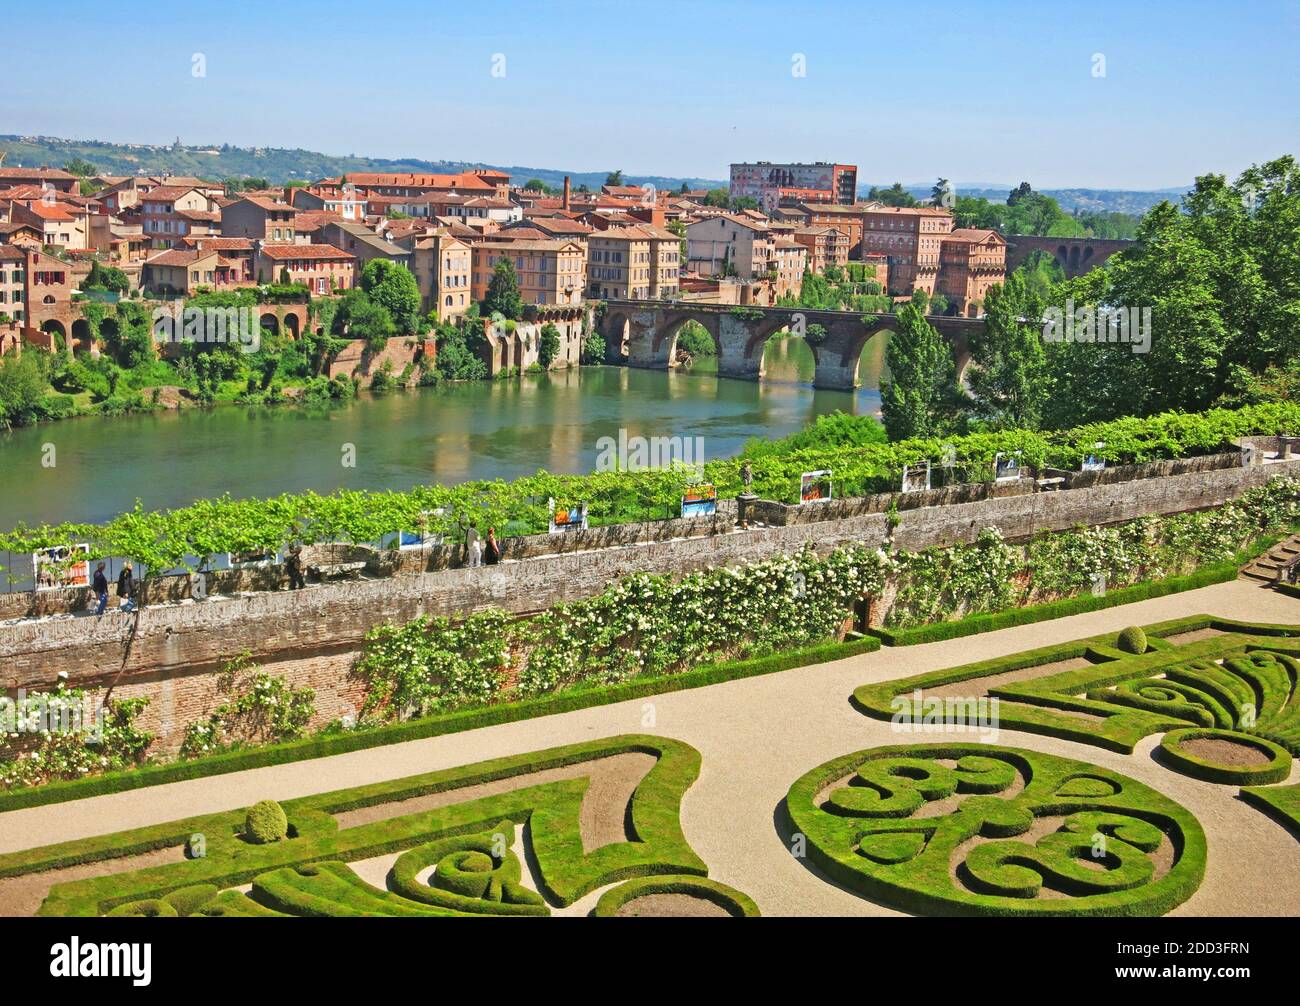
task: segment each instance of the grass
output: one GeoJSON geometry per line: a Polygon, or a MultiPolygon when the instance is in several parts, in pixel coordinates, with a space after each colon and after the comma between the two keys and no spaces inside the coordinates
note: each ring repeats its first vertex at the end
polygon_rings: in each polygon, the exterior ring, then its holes
{"type": "Polygon", "coordinates": [[[1160,762],[1182,774],[1209,782],[1233,785],[1262,785],[1284,781],[1289,777],[1292,765],[1292,756],[1287,750],[1266,739],[1238,732],[1206,728],[1186,728],[1172,731],[1166,734],[1157,750],[1160,762]],[[1186,742],[1199,739],[1223,740],[1264,753],[1269,758],[1266,763],[1258,765],[1229,765],[1196,756],[1183,747],[1186,742]]]}
{"type": "Polygon", "coordinates": [[[612,889],[601,896],[592,912],[593,917],[615,917],[624,905],[638,898],[658,894],[683,895],[708,901],[722,908],[734,917],[759,917],[759,908],[749,897],[734,889],[706,878],[686,876],[649,877],[632,880],[612,889]]]}
{"type": "Polygon", "coordinates": [[[1184,808],[1137,781],[1095,765],[1030,751],[982,744],[896,745],[856,752],[817,767],[793,783],[785,803],[793,831],[807,838],[807,862],[841,885],[897,909],[924,914],[995,916],[1156,916],[1168,912],[1196,892],[1205,872],[1206,840],[1198,822],[1184,808]],[[1038,819],[1061,817],[1060,828],[1032,842],[1018,840],[1038,819]],[[1158,880],[1151,854],[1166,841],[1173,846],[1173,866],[1158,880]],[[931,802],[965,797],[949,814],[913,816],[931,802]],[[1104,871],[1083,865],[1101,849],[1104,871]],[[980,835],[993,840],[972,846],[967,844],[980,835]],[[1040,897],[1046,887],[1056,896],[1040,897]],[[1017,777],[1025,784],[1015,793],[1017,777]]]}
{"type": "Polygon", "coordinates": [[[542,914],[536,911],[502,910],[503,905],[539,905],[518,890],[518,864],[507,853],[516,824],[525,825],[542,892],[562,906],[601,886],[636,877],[660,874],[705,876],[707,869],[685,840],[678,819],[681,797],[699,775],[700,755],[685,743],[643,735],[626,735],[515,756],[283,802],[291,837],[268,845],[251,844],[242,837],[244,810],[217,813],[0,856],[0,877],[10,877],[170,848],[192,850],[184,861],[56,885],[37,914],[49,916],[95,916],[116,910],[154,912],[152,903],[198,887],[226,892],[217,901],[189,898],[190,914],[324,914],[542,914]],[[590,777],[563,779],[341,829],[334,814],[637,752],[657,759],[631,796],[628,839],[585,852],[579,820],[590,777]],[[463,884],[454,890],[428,888],[419,900],[398,892],[416,890],[415,875],[427,863],[462,864],[461,874],[481,872],[482,860],[457,858],[491,849],[493,839],[500,840],[501,855],[488,857],[496,890],[474,898],[463,884]],[[379,891],[356,878],[344,864],[396,852],[413,857],[395,871],[397,892],[379,891]],[[228,889],[253,882],[252,900],[228,889]]]}
{"type": "Polygon", "coordinates": [[[1300,648],[1300,626],[1240,622],[1202,614],[1145,626],[1149,650],[1138,656],[1117,649],[1117,633],[1108,633],[859,688],[851,701],[862,712],[880,719],[911,718],[920,723],[926,712],[925,689],[971,681],[971,700],[983,695],[998,699],[997,725],[1091,744],[1129,754],[1137,742],[1150,734],[1192,727],[1238,730],[1262,737],[1295,752],[1300,750],[1300,711],[1290,702],[1300,648]],[[1089,666],[982,688],[981,679],[1075,659],[1087,660],[1089,666]],[[1208,627],[1223,634],[1175,647],[1164,638],[1208,627]]]}

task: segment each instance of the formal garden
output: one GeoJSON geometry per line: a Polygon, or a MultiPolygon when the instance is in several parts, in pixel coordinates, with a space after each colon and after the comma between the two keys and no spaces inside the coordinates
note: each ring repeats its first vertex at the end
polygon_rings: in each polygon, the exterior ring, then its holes
{"type": "Polygon", "coordinates": [[[0,857],[0,914],[172,917],[325,916],[546,916],[600,890],[595,915],[757,915],[757,909],[747,896],[707,878],[708,869],[685,840],[678,819],[680,799],[699,773],[700,755],[687,744],[646,736],[622,736],[280,803],[262,800],[244,810],[199,817],[0,857]]]}

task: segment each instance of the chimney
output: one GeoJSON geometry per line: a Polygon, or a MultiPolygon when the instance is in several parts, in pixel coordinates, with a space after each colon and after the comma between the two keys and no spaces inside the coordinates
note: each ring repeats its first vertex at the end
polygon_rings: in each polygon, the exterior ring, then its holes
{"type": "Polygon", "coordinates": [[[571,193],[570,177],[565,175],[563,186],[563,210],[567,212],[570,211],[571,205],[570,197],[571,193]]]}

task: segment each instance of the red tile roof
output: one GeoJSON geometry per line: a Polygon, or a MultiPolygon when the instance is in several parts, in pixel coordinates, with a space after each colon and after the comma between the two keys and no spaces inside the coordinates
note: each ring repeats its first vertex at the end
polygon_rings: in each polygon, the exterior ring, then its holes
{"type": "Polygon", "coordinates": [[[278,261],[301,259],[302,260],[354,260],[354,256],[332,246],[323,244],[290,245],[263,244],[259,251],[262,256],[278,261]]]}

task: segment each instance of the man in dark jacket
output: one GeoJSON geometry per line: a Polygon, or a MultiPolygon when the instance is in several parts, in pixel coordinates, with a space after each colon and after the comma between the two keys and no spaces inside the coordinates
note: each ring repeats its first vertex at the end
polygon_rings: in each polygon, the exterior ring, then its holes
{"type": "Polygon", "coordinates": [[[303,571],[302,550],[299,544],[295,543],[289,548],[286,558],[286,568],[289,578],[289,589],[294,590],[305,587],[305,579],[303,571]]]}
{"type": "Polygon", "coordinates": [[[108,600],[109,585],[105,572],[105,563],[100,562],[97,566],[93,579],[92,589],[98,600],[96,615],[98,616],[104,613],[108,600]]]}

